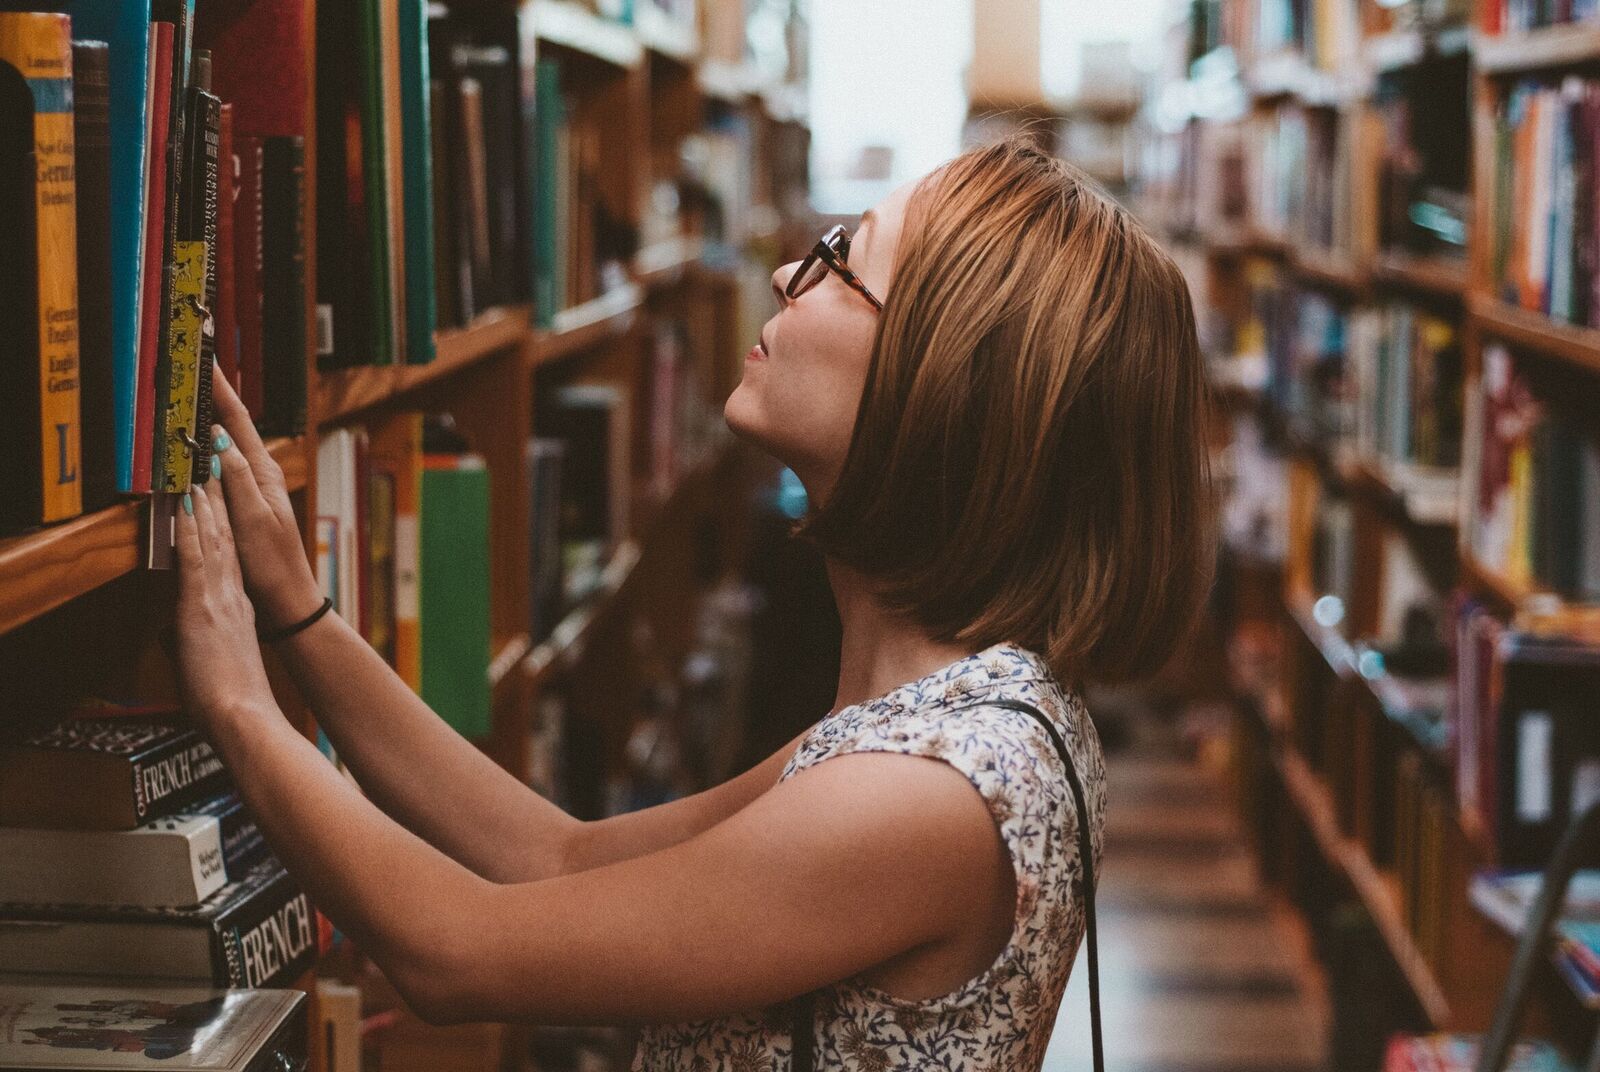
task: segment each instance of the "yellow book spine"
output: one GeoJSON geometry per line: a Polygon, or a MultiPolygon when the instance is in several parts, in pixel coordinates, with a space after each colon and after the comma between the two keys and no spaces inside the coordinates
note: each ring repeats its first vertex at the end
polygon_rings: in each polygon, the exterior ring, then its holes
{"type": "Polygon", "coordinates": [[[205,288],[206,248],[203,240],[189,241],[179,240],[174,243],[175,277],[170,318],[171,334],[167,406],[163,418],[160,490],[175,493],[189,490],[192,473],[192,445],[195,441],[199,369],[205,288]]]}
{"type": "Polygon", "coordinates": [[[27,81],[33,98],[36,166],[35,207],[40,377],[39,429],[42,465],[42,520],[52,523],[81,513],[79,377],[75,191],[70,19],[64,14],[0,13],[0,59],[13,65],[27,81]]]}

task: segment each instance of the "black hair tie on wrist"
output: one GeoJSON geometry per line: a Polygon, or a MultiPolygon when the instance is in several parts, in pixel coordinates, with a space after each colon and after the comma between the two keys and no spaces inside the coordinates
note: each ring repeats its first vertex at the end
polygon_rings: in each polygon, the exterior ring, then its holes
{"type": "Polygon", "coordinates": [[[291,637],[307,629],[326,615],[333,607],[333,600],[326,596],[318,609],[301,621],[274,630],[258,631],[258,639],[263,643],[274,643],[291,637]]]}

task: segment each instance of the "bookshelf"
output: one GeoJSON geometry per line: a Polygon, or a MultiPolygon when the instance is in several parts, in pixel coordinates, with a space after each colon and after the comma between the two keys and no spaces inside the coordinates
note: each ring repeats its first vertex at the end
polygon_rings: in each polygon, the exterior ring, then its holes
{"type": "MultiPolygon", "coordinates": [[[[1284,478],[1281,515],[1257,514],[1282,539],[1282,557],[1260,582],[1255,565],[1241,570],[1232,664],[1241,701],[1235,769],[1239,805],[1269,881],[1312,916],[1314,929],[1334,930],[1338,904],[1358,904],[1389,964],[1391,1022],[1335,1025],[1335,1036],[1381,1062],[1371,1038],[1393,1031],[1485,1029],[1513,944],[1467,896],[1474,874],[1506,864],[1504,819],[1485,812],[1479,770],[1502,746],[1478,741],[1482,708],[1518,712],[1485,675],[1512,655],[1476,653],[1488,627],[1579,645],[1594,640],[1600,593],[1531,564],[1534,544],[1506,542],[1503,509],[1531,510],[1493,475],[1501,449],[1535,464],[1531,439],[1501,444],[1506,427],[1528,427],[1573,451],[1600,444],[1600,329],[1548,313],[1550,296],[1503,274],[1526,228],[1496,153],[1509,144],[1507,104],[1574,75],[1591,78],[1600,55],[1600,30],[1591,22],[1501,32],[1507,4],[1472,5],[1472,19],[1418,3],[1379,4],[1361,0],[1222,0],[1195,7],[1201,24],[1173,29],[1147,111],[1145,165],[1135,207],[1186,261],[1223,428],[1251,422],[1283,461],[1284,478]],[[1333,132],[1333,189],[1302,163],[1320,130],[1333,132]],[[1508,374],[1526,426],[1477,411],[1498,405],[1508,374]],[[1262,582],[1278,588],[1265,602],[1241,589],[1262,582]],[[1271,669],[1239,671],[1265,648],[1271,669]]],[[[1586,1054],[1595,1023],[1579,994],[1552,968],[1540,989],[1528,1028],[1586,1054]]]]}
{"type": "MultiPolygon", "coordinates": [[[[317,354],[319,214],[317,115],[319,5],[313,0],[285,0],[301,23],[290,73],[306,90],[304,195],[305,305],[304,428],[267,444],[283,470],[308,551],[316,559],[320,449],[335,436],[409,413],[445,414],[488,472],[490,730],[474,742],[519,777],[529,770],[532,733],[550,696],[581,695],[604,777],[619,777],[618,756],[639,712],[638,693],[660,666],[676,668],[695,642],[694,618],[711,586],[736,575],[741,566],[740,518],[765,465],[716,425],[722,401],[738,382],[749,325],[768,314],[770,272],[815,236],[807,204],[804,27],[790,28],[801,46],[783,69],[762,66],[746,54],[742,2],[639,0],[629,24],[575,0],[491,0],[443,5],[475,34],[510,33],[476,49],[472,62],[493,62],[495,49],[523,48],[556,64],[571,139],[588,170],[556,211],[594,216],[564,227],[610,229],[617,257],[572,235],[570,286],[550,306],[525,293],[470,309],[463,323],[434,330],[432,359],[326,367],[317,354]],[[627,531],[614,533],[596,584],[540,636],[531,630],[529,440],[544,432],[545,404],[571,384],[604,383],[630,400],[616,493],[627,500],[627,531]],[[677,423],[664,462],[656,440],[661,336],[679,333],[675,403],[693,412],[677,423]],[[683,146],[693,138],[741,173],[685,175],[683,146]],[[681,206],[662,212],[663,187],[685,193],[681,206]],[[645,624],[655,646],[642,654],[632,637],[645,624]],[[716,225],[757,214],[761,226],[716,225]]],[[[98,667],[82,687],[123,686],[170,698],[175,684],[157,638],[170,613],[170,584],[141,566],[145,502],[131,497],[68,521],[0,540],[0,662],[14,675],[61,637],[93,637],[47,678],[70,680],[77,665],[98,667]]],[[[404,1020],[408,1044],[454,1068],[531,1069],[525,1028],[490,1027],[464,1040],[415,1022],[375,985],[365,1013],[374,1025],[404,1020]]],[[[277,668],[268,666],[285,712],[313,739],[316,723],[277,668]]],[[[322,975],[359,981],[368,969],[347,949],[328,959],[322,975]]],[[[195,0],[200,10],[242,12],[268,0],[195,0]]],[[[391,268],[404,270],[406,253],[396,249],[391,268]]],[[[316,970],[297,984],[314,991],[316,970]]],[[[319,1052],[312,1067],[330,1072],[319,1052]]]]}

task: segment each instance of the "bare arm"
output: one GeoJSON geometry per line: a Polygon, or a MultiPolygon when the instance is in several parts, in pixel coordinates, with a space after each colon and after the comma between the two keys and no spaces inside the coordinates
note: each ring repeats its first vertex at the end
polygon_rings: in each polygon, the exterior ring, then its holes
{"type": "MultiPolygon", "coordinates": [[[[682,841],[731,814],[774,785],[792,746],[722,786],[680,801],[596,823],[579,823],[539,796],[456,733],[423,702],[353,628],[333,613],[276,648],[322,727],[369,797],[404,826],[484,878],[499,882],[527,881],[606,863],[682,841]]],[[[305,618],[323,598],[307,560],[281,470],[267,452],[242,404],[219,375],[214,386],[218,413],[238,449],[221,449],[223,492],[245,584],[262,617],[274,627],[305,618]]]]}

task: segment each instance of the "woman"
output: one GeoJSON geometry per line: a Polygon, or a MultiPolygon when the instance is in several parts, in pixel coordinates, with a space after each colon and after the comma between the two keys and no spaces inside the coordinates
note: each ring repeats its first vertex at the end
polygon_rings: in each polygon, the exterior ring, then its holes
{"type": "Polygon", "coordinates": [[[792,1058],[787,999],[817,991],[813,1040],[818,1068],[1038,1068],[1084,928],[1078,823],[1103,823],[1103,768],[1095,732],[1070,681],[1128,678],[1157,668],[1187,625],[1208,583],[1202,377],[1189,298],[1177,269],[1127,216],[1058,162],[1019,140],[969,152],[865,214],[854,237],[832,231],[806,260],[773,276],[779,312],[766,324],[724,412],[732,429],[792,466],[817,505],[798,530],[824,553],[844,632],[835,707],[799,739],[742,776],[688,799],[590,824],[570,819],[459,739],[337,615],[324,615],[281,478],[235,398],[220,386],[222,487],[197,487],[180,521],[180,657],[192,709],[206,724],[274,848],[324,911],[378,963],[411,1005],[432,1021],[647,1022],[637,1069],[787,1069],[792,1058]],[[313,711],[368,795],[357,794],[281,716],[268,688],[255,635],[311,621],[276,644],[313,711]],[[1086,785],[1089,816],[1079,815],[1043,727],[995,699],[1027,700],[1051,717],[1086,785]]]}

